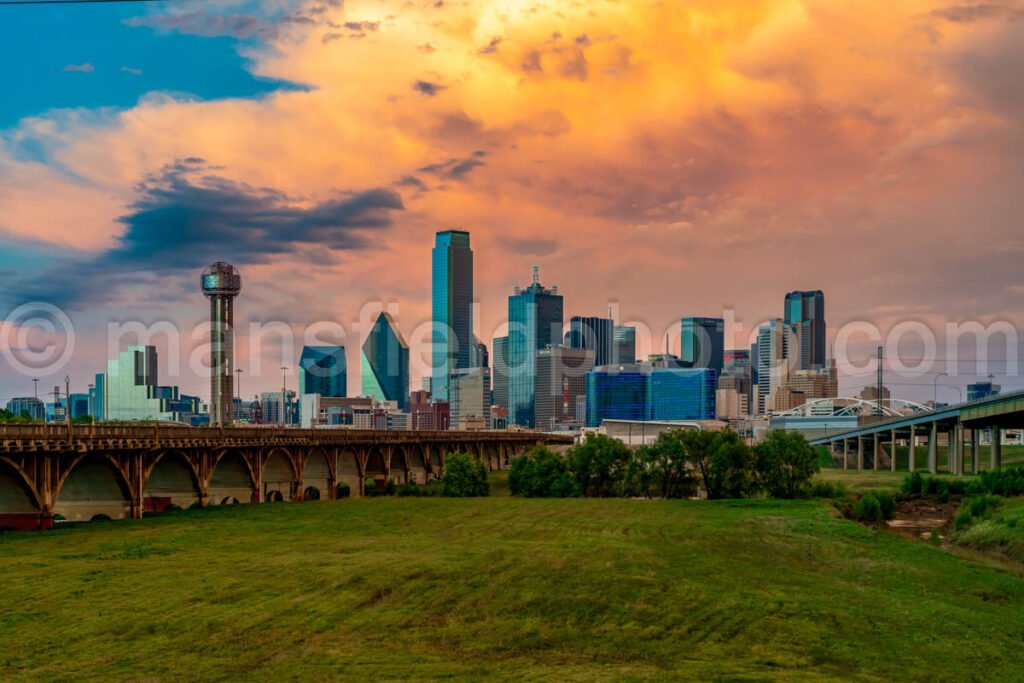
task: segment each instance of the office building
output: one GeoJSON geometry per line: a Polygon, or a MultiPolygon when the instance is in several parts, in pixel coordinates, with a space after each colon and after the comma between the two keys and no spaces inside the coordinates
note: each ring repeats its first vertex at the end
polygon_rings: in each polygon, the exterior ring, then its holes
{"type": "Polygon", "coordinates": [[[584,349],[594,351],[595,355],[595,365],[602,366],[618,362],[615,356],[615,338],[614,329],[614,320],[597,317],[585,317],[575,316],[570,319],[569,328],[565,338],[566,346],[573,349],[584,349]]]}
{"type": "Polygon", "coordinates": [[[508,394],[508,336],[493,339],[492,394],[493,404],[507,410],[509,405],[508,394]]]}
{"type": "Polygon", "coordinates": [[[432,255],[432,290],[433,352],[431,393],[436,400],[447,400],[449,375],[452,371],[471,367],[475,348],[475,339],[473,335],[473,253],[470,247],[470,236],[468,232],[455,230],[437,232],[432,255]]]}
{"type": "Polygon", "coordinates": [[[509,418],[510,424],[534,428],[535,412],[536,352],[548,346],[557,345],[562,339],[563,315],[563,299],[555,286],[549,289],[540,284],[539,269],[534,267],[533,282],[526,288],[521,290],[517,287],[515,293],[509,297],[508,386],[509,418]]]}
{"type": "Polygon", "coordinates": [[[761,326],[758,331],[757,351],[758,399],[758,414],[765,414],[775,409],[772,394],[782,390],[789,378],[790,367],[799,367],[799,353],[798,348],[799,326],[786,324],[782,319],[774,319],[761,326]],[[795,347],[795,357],[790,357],[790,351],[795,347]]]}
{"type": "Polygon", "coordinates": [[[826,333],[824,293],[819,291],[795,291],[787,294],[785,298],[784,322],[791,325],[796,324],[800,325],[798,343],[800,350],[800,363],[795,369],[805,370],[826,369],[826,333]]]}
{"type": "Polygon", "coordinates": [[[46,408],[43,401],[34,397],[18,397],[10,400],[6,405],[6,410],[16,416],[20,416],[24,415],[34,420],[43,421],[46,419],[46,408]]]}
{"type": "Polygon", "coordinates": [[[588,427],[599,427],[606,420],[657,421],[715,420],[716,383],[717,378],[715,370],[700,368],[653,367],[644,363],[626,366],[608,366],[596,368],[587,377],[586,423],[588,427]]]}
{"type": "Polygon", "coordinates": [[[400,411],[404,412],[408,406],[409,382],[409,348],[396,323],[389,313],[382,312],[371,329],[362,347],[362,393],[381,401],[395,401],[400,411]]]}
{"type": "Polygon", "coordinates": [[[595,350],[581,348],[549,347],[536,352],[536,369],[535,427],[542,431],[555,431],[579,428],[583,426],[577,406],[578,398],[586,396],[587,374],[594,368],[595,350]]]}
{"type": "Polygon", "coordinates": [[[307,346],[302,349],[299,364],[299,395],[316,394],[325,397],[347,397],[347,367],[346,352],[344,346],[307,346]]]}
{"type": "MultiPolygon", "coordinates": [[[[210,424],[215,425],[230,423],[233,418],[231,414],[234,397],[234,337],[233,304],[241,289],[241,276],[233,266],[224,262],[217,262],[203,271],[201,278],[201,289],[210,302],[211,342],[211,379],[210,424]]],[[[106,419],[116,419],[111,416],[106,419]]]]}
{"type": "Polygon", "coordinates": [[[286,403],[282,407],[282,391],[260,393],[260,404],[263,423],[268,424],[298,425],[298,411],[297,396],[294,391],[288,389],[286,403]]]}
{"type": "Polygon", "coordinates": [[[628,326],[615,325],[613,329],[614,345],[614,355],[613,364],[629,365],[636,363],[637,357],[636,328],[628,326]]]}
{"type": "Polygon", "coordinates": [[[489,419],[491,403],[490,372],[489,368],[471,368],[454,371],[449,380],[449,402],[450,430],[464,430],[471,419],[479,419],[485,422],[489,419]]]}
{"type": "Polygon", "coordinates": [[[185,421],[186,416],[174,402],[179,399],[178,387],[160,387],[158,381],[158,361],[156,348],[152,346],[132,346],[119,354],[118,358],[109,360],[106,374],[97,377],[96,388],[103,393],[94,395],[94,401],[103,406],[102,419],[111,421],[155,420],[185,421]]]}
{"type": "Polygon", "coordinates": [[[474,353],[471,359],[470,368],[485,368],[490,367],[490,355],[487,346],[478,338],[474,335],[474,353]]]}
{"type": "Polygon", "coordinates": [[[720,318],[691,317],[681,319],[680,365],[686,368],[709,368],[721,373],[724,362],[724,320],[720,318]]]}

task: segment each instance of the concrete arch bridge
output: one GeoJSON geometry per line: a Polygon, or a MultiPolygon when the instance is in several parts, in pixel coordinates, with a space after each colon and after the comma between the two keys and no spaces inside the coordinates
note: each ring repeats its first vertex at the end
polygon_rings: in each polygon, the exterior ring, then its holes
{"type": "Polygon", "coordinates": [[[170,508],[248,503],[332,499],[339,497],[339,485],[347,484],[351,496],[365,495],[365,480],[425,483],[443,472],[447,454],[465,451],[493,470],[508,466],[511,459],[541,442],[556,446],[571,444],[572,437],[512,432],[424,432],[284,429],[276,428],[196,428],[173,426],[106,426],[0,425],[0,529],[46,529],[56,520],[129,519],[170,508]]]}

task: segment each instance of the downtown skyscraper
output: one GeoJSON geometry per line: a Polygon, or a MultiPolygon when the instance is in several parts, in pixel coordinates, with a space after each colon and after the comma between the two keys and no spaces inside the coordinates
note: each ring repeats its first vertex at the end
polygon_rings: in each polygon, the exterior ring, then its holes
{"type": "Polygon", "coordinates": [[[524,289],[517,287],[515,292],[508,300],[509,332],[507,350],[508,394],[509,423],[530,428],[535,427],[536,373],[536,353],[548,346],[558,346],[562,340],[563,314],[563,297],[558,294],[557,287],[546,288],[539,283],[539,268],[534,267],[533,281],[530,286],[524,289]]]}
{"type": "Polygon", "coordinates": [[[712,369],[721,374],[724,362],[724,320],[720,318],[691,317],[681,319],[680,365],[686,368],[705,368],[712,369]]]}
{"type": "Polygon", "coordinates": [[[789,325],[799,325],[800,363],[798,369],[809,370],[820,370],[826,368],[826,329],[823,291],[795,291],[787,294],[785,298],[784,315],[784,322],[789,325]]]}
{"type": "Polygon", "coordinates": [[[449,376],[453,370],[471,368],[476,353],[473,332],[473,253],[470,246],[470,235],[467,231],[450,230],[437,233],[432,255],[432,319],[433,325],[432,342],[433,348],[431,392],[435,400],[448,400],[449,376]]]}
{"type": "Polygon", "coordinates": [[[396,323],[390,314],[381,312],[362,346],[362,388],[365,395],[373,397],[379,401],[395,401],[402,412],[408,408],[409,384],[409,348],[396,323]]]}

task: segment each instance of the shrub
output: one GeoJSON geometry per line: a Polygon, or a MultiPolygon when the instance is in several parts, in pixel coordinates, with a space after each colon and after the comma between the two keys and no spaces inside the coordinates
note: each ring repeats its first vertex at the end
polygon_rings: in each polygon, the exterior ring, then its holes
{"type": "Polygon", "coordinates": [[[339,499],[351,497],[351,489],[348,483],[342,482],[337,485],[337,496],[339,499]]]}
{"type": "Polygon", "coordinates": [[[847,505],[844,511],[847,517],[863,522],[879,524],[893,517],[895,512],[895,501],[892,495],[885,493],[872,491],[864,494],[847,505]]]}
{"type": "Polygon", "coordinates": [[[812,482],[807,494],[812,498],[835,499],[841,499],[847,497],[848,493],[847,487],[843,484],[839,482],[833,482],[821,479],[817,479],[812,482]]]}
{"type": "Polygon", "coordinates": [[[569,470],[567,461],[543,445],[537,445],[528,454],[513,460],[509,479],[510,492],[514,495],[532,498],[570,497],[577,494],[577,487],[569,470]]]}
{"type": "Polygon", "coordinates": [[[923,483],[921,473],[915,471],[905,478],[901,489],[903,493],[913,496],[920,495],[923,490],[923,483]]]}
{"type": "Polygon", "coordinates": [[[449,454],[445,461],[444,475],[442,479],[442,494],[446,497],[483,497],[489,495],[489,485],[487,479],[487,470],[481,462],[465,453],[449,454]]]}
{"type": "Polygon", "coordinates": [[[697,481],[691,472],[687,461],[686,438],[682,430],[669,430],[659,434],[653,444],[636,449],[633,453],[623,483],[623,491],[625,495],[676,499],[694,496],[697,492],[697,481]]]}
{"type": "Polygon", "coordinates": [[[397,497],[428,497],[439,496],[443,494],[443,486],[438,482],[429,482],[423,485],[416,484],[414,481],[397,487],[397,497]]]}
{"type": "Polygon", "coordinates": [[[802,433],[777,430],[770,433],[768,437],[754,448],[755,461],[758,483],[771,497],[789,499],[797,497],[820,470],[818,460],[813,447],[807,441],[802,433]]]}

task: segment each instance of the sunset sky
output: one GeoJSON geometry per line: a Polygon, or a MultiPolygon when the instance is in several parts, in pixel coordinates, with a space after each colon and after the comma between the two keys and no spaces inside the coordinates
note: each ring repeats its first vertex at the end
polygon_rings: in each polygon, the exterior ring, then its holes
{"type": "MultiPolygon", "coordinates": [[[[173,321],[189,333],[209,312],[197,286],[200,270],[217,259],[233,262],[245,278],[237,312],[238,323],[285,321],[300,331],[316,321],[335,321],[349,330],[350,390],[358,391],[359,312],[391,305],[409,338],[429,319],[430,251],[435,231],[454,226],[472,231],[480,337],[489,343],[506,316],[506,298],[539,264],[543,282],[559,285],[568,315],[601,315],[616,302],[620,320],[644,322],[658,341],[681,316],[736,313],[735,346],[745,346],[756,324],[781,315],[785,291],[824,289],[830,327],[868,320],[883,329],[913,319],[940,331],[949,322],[1024,322],[1024,228],[1024,3],[949,4],[908,0],[727,0],[643,2],[639,0],[349,0],[183,1],[152,4],[0,7],[0,54],[5,72],[0,114],[0,315],[25,302],[50,302],[67,311],[76,329],[74,357],[58,374],[40,375],[45,386],[69,373],[82,391],[107,358],[107,323],[173,321]]],[[[265,345],[260,377],[243,377],[243,394],[280,386],[280,349],[265,345]]],[[[0,364],[0,399],[32,393],[32,379],[0,364]]],[[[209,387],[201,373],[163,379],[206,398],[209,387]]],[[[894,386],[896,396],[931,398],[932,378],[894,386]]],[[[252,368],[244,329],[240,331],[238,365],[252,368]]],[[[871,373],[843,380],[844,393],[857,393],[871,373]]]]}

